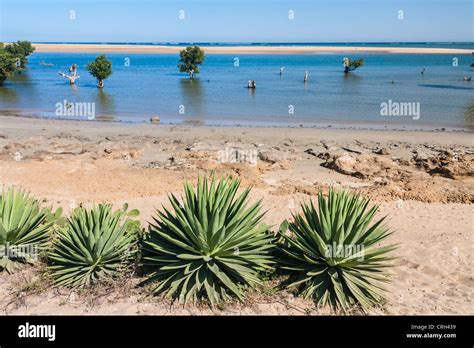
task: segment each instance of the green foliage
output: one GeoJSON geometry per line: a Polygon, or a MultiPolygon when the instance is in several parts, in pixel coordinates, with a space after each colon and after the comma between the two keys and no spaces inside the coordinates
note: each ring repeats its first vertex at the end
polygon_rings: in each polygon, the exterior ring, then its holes
{"type": "Polygon", "coordinates": [[[180,60],[178,66],[180,72],[186,72],[190,74],[190,78],[193,78],[194,73],[200,73],[199,65],[203,63],[205,59],[205,53],[201,48],[197,46],[188,47],[180,52],[180,60]]]}
{"type": "Polygon", "coordinates": [[[250,188],[237,195],[240,183],[237,179],[225,178],[218,181],[213,177],[210,181],[199,178],[196,192],[190,183],[184,185],[184,204],[172,194],[168,197],[174,212],[163,207],[163,211],[157,211],[158,217],[151,226],[143,246],[144,264],[150,266],[152,271],[149,281],[161,281],[155,289],[156,293],[165,292],[169,296],[179,296],[180,301],[184,303],[191,299],[195,302],[198,298],[207,297],[212,305],[218,304],[233,294],[242,300],[244,287],[260,284],[259,272],[271,270],[273,262],[271,254],[274,237],[268,231],[268,226],[261,224],[264,213],[260,213],[261,207],[260,200],[247,208],[247,201],[250,188]]]}
{"type": "Polygon", "coordinates": [[[27,58],[30,54],[34,52],[34,48],[29,41],[20,41],[10,44],[5,45],[2,43],[0,43],[0,86],[4,85],[4,81],[10,77],[15,71],[20,70],[26,68],[27,62],[28,62],[27,58]]]}
{"type": "Polygon", "coordinates": [[[344,72],[347,73],[356,69],[363,66],[364,64],[364,59],[359,59],[353,60],[348,58],[344,58],[344,62],[343,60],[344,66],[344,72]]]}
{"type": "Polygon", "coordinates": [[[131,219],[139,214],[138,210],[127,211],[129,205],[125,205],[121,210],[113,211],[110,204],[99,204],[98,206],[94,206],[89,210],[81,206],[73,211],[65,228],[59,230],[57,238],[53,242],[52,249],[48,256],[51,263],[49,267],[53,279],[56,284],[74,287],[90,285],[97,282],[108,280],[117,276],[130,265],[137,252],[137,245],[140,235],[140,223],[131,219]]]}
{"type": "Polygon", "coordinates": [[[5,51],[11,55],[15,60],[17,63],[18,61],[17,67],[20,69],[24,69],[28,62],[27,57],[35,51],[35,49],[32,45],[30,41],[18,41],[15,43],[9,44],[4,47],[5,51]]]}
{"type": "Polygon", "coordinates": [[[464,117],[465,123],[470,129],[474,129],[474,102],[470,102],[466,107],[464,111],[464,117]]]}
{"type": "Polygon", "coordinates": [[[112,74],[112,63],[111,61],[107,59],[105,55],[100,55],[92,62],[87,65],[87,69],[92,76],[94,77],[101,83],[106,79],[112,74]]]}
{"type": "Polygon", "coordinates": [[[319,192],[317,210],[312,203],[302,205],[303,214],[293,214],[294,222],[289,223],[290,236],[282,230],[279,248],[285,256],[282,258],[283,268],[290,273],[289,287],[297,288],[304,297],[313,297],[319,305],[329,305],[334,309],[347,310],[354,306],[359,306],[364,310],[379,304],[384,300],[380,293],[382,283],[389,280],[383,268],[391,266],[386,262],[392,260],[386,254],[395,249],[394,245],[379,247],[378,243],[390,235],[384,224],[385,217],[370,225],[379,206],[368,209],[369,201],[355,194],[350,194],[345,191],[336,192],[331,189],[327,199],[319,192]]]}
{"type": "Polygon", "coordinates": [[[15,64],[15,59],[0,46],[0,86],[2,86],[3,85],[5,80],[9,78],[15,71],[17,68],[15,64]]]}
{"type": "Polygon", "coordinates": [[[10,273],[22,263],[34,261],[35,254],[44,248],[50,235],[50,229],[56,219],[60,216],[61,212],[51,213],[51,211],[45,208],[41,209],[39,202],[28,194],[21,190],[10,188],[3,191],[0,197],[0,271],[4,270],[10,273]]]}

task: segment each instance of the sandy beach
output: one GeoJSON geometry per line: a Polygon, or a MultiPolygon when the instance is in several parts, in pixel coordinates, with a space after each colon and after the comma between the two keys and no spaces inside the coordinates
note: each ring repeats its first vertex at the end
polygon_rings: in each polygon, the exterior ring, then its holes
{"type": "MultiPolygon", "coordinates": [[[[0,180],[3,186],[19,185],[43,200],[45,205],[63,206],[66,214],[79,203],[112,202],[118,206],[124,202],[141,211],[141,220],[145,227],[156,209],[166,202],[166,192],[180,193],[183,180],[194,181],[199,173],[229,174],[240,178],[245,186],[253,185],[252,199],[263,198],[263,205],[268,211],[266,222],[276,226],[304,201],[330,186],[349,188],[370,197],[380,205],[380,216],[389,214],[389,226],[394,232],[388,242],[400,244],[392,274],[393,282],[388,285],[387,304],[383,310],[373,310],[372,314],[474,314],[473,296],[474,194],[474,144],[471,132],[425,132],[300,128],[201,127],[186,125],[125,124],[108,122],[64,121],[2,116],[0,120],[0,180]],[[237,150],[256,155],[256,163],[222,163],[222,154],[237,150]]],[[[0,274],[0,314],[327,314],[327,310],[317,310],[311,302],[296,298],[284,291],[275,292],[271,283],[265,285],[263,291],[249,294],[247,304],[231,303],[214,312],[204,306],[183,306],[152,297],[136,285],[140,282],[140,275],[135,275],[116,288],[102,289],[100,293],[85,293],[45,286],[41,268],[33,268],[11,276],[0,274]]]]}
{"type": "Polygon", "coordinates": [[[439,1],[382,1],[378,0],[302,1],[111,1],[0,0],[0,295],[0,346],[101,346],[204,345],[208,348],[227,342],[265,346],[341,345],[372,346],[426,345],[473,346],[474,286],[474,73],[473,0],[439,1]]]}
{"type": "MultiPolygon", "coordinates": [[[[388,47],[375,47],[333,46],[261,46],[255,47],[245,46],[217,47],[202,47],[207,54],[305,54],[328,53],[389,53],[412,54],[471,54],[473,50],[461,49],[435,48],[388,47]]],[[[110,44],[45,44],[33,43],[36,52],[93,53],[163,53],[173,54],[178,53],[184,48],[181,46],[140,45],[110,44]]]]}

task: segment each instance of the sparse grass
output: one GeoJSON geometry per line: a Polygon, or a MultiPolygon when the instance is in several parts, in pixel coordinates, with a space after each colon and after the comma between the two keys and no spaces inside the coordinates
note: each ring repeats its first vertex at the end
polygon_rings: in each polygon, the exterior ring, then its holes
{"type": "Polygon", "coordinates": [[[0,303],[3,303],[2,308],[5,312],[8,312],[9,308],[18,308],[24,305],[30,297],[40,295],[50,291],[52,284],[48,278],[43,276],[45,269],[45,265],[41,263],[37,263],[35,266],[30,268],[19,271],[12,275],[8,275],[8,287],[9,291],[7,296],[5,297],[4,301],[0,301],[0,303]]]}

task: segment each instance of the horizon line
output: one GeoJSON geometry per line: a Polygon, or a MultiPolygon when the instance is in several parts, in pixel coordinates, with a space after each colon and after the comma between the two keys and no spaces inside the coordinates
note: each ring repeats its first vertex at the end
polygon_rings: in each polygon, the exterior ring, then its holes
{"type": "MultiPolygon", "coordinates": [[[[474,45],[474,41],[331,41],[323,42],[301,41],[219,41],[30,41],[34,44],[69,44],[73,45],[78,44],[116,45],[153,45],[157,46],[162,45],[171,46],[194,45],[222,45],[220,46],[230,45],[234,46],[241,45],[245,46],[250,45],[306,45],[310,46],[315,45],[360,45],[381,45],[385,44],[390,45],[398,44],[402,45],[406,44],[417,45],[474,45]]],[[[14,42],[19,40],[12,40],[10,41],[0,41],[6,44],[14,42]]]]}

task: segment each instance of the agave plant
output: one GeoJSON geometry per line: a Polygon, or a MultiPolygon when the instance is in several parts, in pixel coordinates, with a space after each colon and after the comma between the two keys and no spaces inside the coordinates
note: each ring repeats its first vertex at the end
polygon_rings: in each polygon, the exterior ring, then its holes
{"type": "Polygon", "coordinates": [[[27,262],[31,262],[45,246],[50,235],[50,228],[54,223],[57,216],[61,215],[60,209],[54,215],[48,208],[40,208],[39,201],[33,198],[27,193],[19,189],[10,188],[3,191],[0,197],[0,271],[6,270],[9,274],[16,269],[21,263],[27,262]]]}
{"type": "Polygon", "coordinates": [[[262,272],[270,270],[273,262],[271,254],[273,236],[268,231],[268,227],[261,223],[264,213],[262,213],[260,200],[247,208],[247,204],[250,188],[245,189],[241,194],[237,195],[240,184],[238,179],[222,178],[217,182],[214,176],[210,181],[199,177],[196,192],[188,181],[184,186],[185,196],[182,203],[173,193],[168,196],[173,212],[163,207],[163,211],[157,211],[158,218],[155,217],[144,243],[144,264],[150,266],[152,272],[148,281],[161,281],[154,289],[156,293],[165,292],[167,296],[179,297],[180,302],[185,303],[190,299],[194,301],[201,298],[207,298],[212,306],[234,295],[241,300],[244,298],[244,288],[261,283],[259,276],[262,272]]]}
{"type": "Polygon", "coordinates": [[[120,210],[113,211],[111,204],[99,204],[98,206],[94,206],[89,210],[81,206],[73,211],[65,228],[59,229],[57,237],[53,242],[52,249],[48,256],[51,263],[49,269],[55,284],[74,287],[91,285],[96,282],[108,280],[115,277],[126,267],[130,264],[137,251],[136,245],[139,238],[139,222],[131,219],[139,214],[138,209],[127,212],[128,204],[120,210]]]}
{"type": "Polygon", "coordinates": [[[337,192],[331,189],[326,200],[320,191],[318,198],[318,210],[314,207],[313,202],[302,204],[303,215],[293,214],[294,221],[286,225],[291,232],[290,236],[282,230],[279,248],[283,255],[283,268],[290,272],[289,288],[297,288],[304,297],[315,299],[318,305],[329,305],[335,310],[340,309],[344,311],[356,306],[364,310],[382,303],[384,299],[381,294],[383,283],[389,281],[384,269],[390,265],[387,261],[394,259],[386,254],[395,249],[395,245],[380,247],[379,243],[391,234],[384,223],[385,217],[371,224],[379,206],[368,209],[370,200],[362,198],[361,196],[343,191],[337,192]]]}

